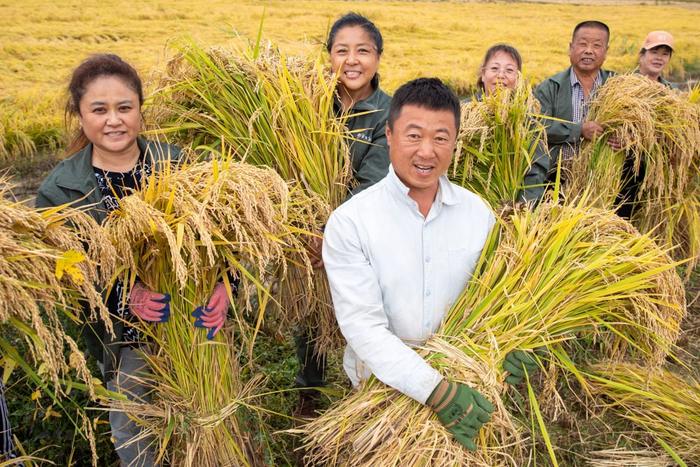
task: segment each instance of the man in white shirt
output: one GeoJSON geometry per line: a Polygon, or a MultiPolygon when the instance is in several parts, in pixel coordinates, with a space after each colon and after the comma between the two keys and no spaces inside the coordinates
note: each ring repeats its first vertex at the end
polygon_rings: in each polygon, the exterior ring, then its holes
{"type": "MultiPolygon", "coordinates": [[[[355,386],[373,374],[381,381],[421,403],[430,406],[459,442],[470,449],[476,449],[473,439],[483,423],[489,420],[493,407],[480,393],[464,384],[448,382],[413,349],[438,329],[444,316],[469,280],[495,220],[490,208],[475,194],[449,182],[445,175],[450,164],[459,127],[460,109],[457,97],[439,79],[421,78],[403,85],[393,96],[386,132],[391,163],[389,174],[381,181],[349,200],[333,212],[324,231],[323,259],[329,280],[338,324],[348,343],[344,357],[344,369],[355,386]]],[[[522,376],[521,365],[530,363],[516,360],[512,374],[522,376]]]]}

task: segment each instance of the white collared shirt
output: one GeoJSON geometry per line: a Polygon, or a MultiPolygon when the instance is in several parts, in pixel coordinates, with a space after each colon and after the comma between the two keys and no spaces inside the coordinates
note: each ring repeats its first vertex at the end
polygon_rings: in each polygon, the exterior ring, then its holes
{"type": "Polygon", "coordinates": [[[330,285],[337,321],[348,343],[344,357],[344,368],[354,386],[373,373],[381,381],[421,403],[425,401],[443,377],[410,347],[422,343],[438,329],[444,316],[469,280],[488,235],[495,221],[493,213],[481,198],[441,177],[437,196],[426,218],[421,214],[415,201],[408,196],[408,189],[391,168],[383,180],[347,201],[333,212],[325,229],[323,247],[323,258],[330,285]]]}

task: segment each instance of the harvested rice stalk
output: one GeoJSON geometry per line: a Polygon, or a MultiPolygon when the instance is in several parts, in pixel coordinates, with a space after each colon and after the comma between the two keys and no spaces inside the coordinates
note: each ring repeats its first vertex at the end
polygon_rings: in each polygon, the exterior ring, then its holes
{"type": "Polygon", "coordinates": [[[77,323],[102,319],[111,332],[111,320],[99,293],[99,285],[107,282],[113,271],[114,252],[97,224],[88,216],[75,210],[59,208],[37,211],[20,202],[10,201],[10,187],[7,180],[0,178],[0,322],[9,324],[26,337],[32,358],[46,369],[46,374],[58,396],[63,395],[62,382],[73,369],[86,384],[91,396],[95,395],[93,381],[84,356],[73,339],[64,332],[62,316],[77,323]],[[86,250],[85,245],[92,245],[96,243],[86,250]],[[89,313],[84,317],[84,309],[89,313]]]}
{"type": "Polygon", "coordinates": [[[591,368],[589,376],[594,394],[607,401],[606,406],[620,416],[640,427],[677,461],[679,457],[689,465],[700,465],[700,447],[698,443],[700,431],[700,382],[689,376],[682,377],[670,371],[662,369],[651,370],[647,367],[628,363],[621,363],[616,365],[598,364],[591,368]]]}
{"type": "Polygon", "coordinates": [[[507,353],[516,349],[532,350],[544,347],[550,349],[548,360],[568,373],[578,374],[562,344],[585,333],[602,342],[602,353],[611,357],[633,354],[647,359],[649,365],[658,365],[679,335],[679,324],[685,312],[682,285],[665,251],[657,247],[649,235],[641,235],[625,221],[605,210],[591,209],[582,201],[575,205],[542,204],[537,210],[516,212],[510,219],[501,218],[484,251],[470,283],[451,309],[437,336],[432,336],[419,352],[448,379],[469,384],[486,395],[496,406],[493,421],[485,426],[479,437],[481,447],[474,453],[465,451],[438,422],[430,410],[373,378],[302,429],[309,461],[323,465],[401,466],[406,465],[522,465],[525,461],[522,429],[505,408],[500,399],[506,390],[501,364],[507,353]]]}
{"type": "Polygon", "coordinates": [[[262,463],[265,437],[260,435],[265,429],[254,400],[262,380],[248,377],[238,365],[240,353],[250,351],[263,318],[270,294],[264,287],[273,271],[286,269],[290,256],[301,261],[295,266],[307,272],[303,279],[308,283],[311,279],[310,265],[301,237],[321,227],[309,224],[310,212],[324,212],[325,203],[307,195],[298,186],[290,188],[274,171],[234,162],[230,158],[186,165],[150,176],[147,183],[134,194],[121,199],[119,208],[111,213],[104,225],[126,267],[122,282],[133,286],[136,276],[151,289],[171,295],[169,321],[155,326],[143,322],[136,326],[153,341],[153,351],[145,356],[151,373],[142,377],[153,389],[151,403],[114,403],[115,408],[126,411],[144,427],[144,436],[153,435],[157,441],[161,458],[173,465],[257,465],[262,463]],[[194,328],[191,313],[196,307],[207,303],[216,284],[222,280],[226,285],[229,297],[234,303],[232,315],[213,341],[206,341],[206,332],[194,328]],[[240,293],[234,297],[230,279],[234,275],[240,278],[240,293]],[[249,299],[251,292],[257,293],[259,309],[255,309],[249,299]],[[244,315],[258,312],[252,325],[244,315]]]}
{"type": "MultiPolygon", "coordinates": [[[[336,80],[323,65],[320,56],[314,60],[285,56],[275,48],[258,44],[254,52],[216,48],[205,49],[190,42],[170,62],[152,107],[157,125],[166,133],[175,133],[182,142],[219,149],[222,144],[231,145],[238,158],[250,164],[272,168],[287,181],[293,181],[325,200],[332,210],[346,198],[351,180],[351,169],[344,118],[335,116],[334,107],[336,80]]],[[[334,318],[325,273],[319,270],[311,285],[297,279],[305,273],[291,271],[280,290],[284,310],[292,321],[316,329],[321,343],[316,349],[323,352],[342,343],[334,318]]]]}
{"type": "Polygon", "coordinates": [[[620,194],[624,176],[640,177],[636,202],[632,223],[643,232],[655,231],[655,237],[665,245],[675,246],[674,256],[679,259],[690,258],[692,268],[700,258],[700,190],[698,186],[698,172],[700,168],[700,113],[697,106],[690,103],[688,98],[640,75],[615,75],[598,90],[587,117],[601,124],[607,130],[598,141],[583,146],[579,156],[573,160],[568,193],[575,196],[587,190],[603,194],[597,204],[602,207],[611,208],[620,194]],[[623,151],[612,151],[606,143],[612,135],[622,142],[623,151]],[[625,157],[631,158],[632,174],[625,174],[623,168],[625,157]]]}
{"type": "Polygon", "coordinates": [[[448,174],[454,182],[482,196],[492,207],[507,201],[516,201],[520,192],[525,188],[524,176],[535,159],[538,146],[546,141],[542,136],[544,131],[543,125],[533,117],[539,113],[539,105],[527,81],[520,79],[514,91],[506,88],[462,105],[460,130],[454,157],[448,174]]]}
{"type": "Polygon", "coordinates": [[[334,209],[346,198],[350,179],[349,155],[343,118],[336,118],[334,111],[335,80],[318,59],[308,60],[297,57],[287,57],[270,45],[260,47],[258,55],[250,55],[242,51],[219,48],[205,49],[190,42],[170,62],[152,107],[160,131],[177,134],[179,138],[197,145],[207,145],[219,148],[222,142],[231,146],[240,158],[253,165],[273,168],[286,180],[298,180],[307,190],[319,194],[334,209]]]}
{"type": "Polygon", "coordinates": [[[616,467],[623,466],[646,467],[668,467],[675,465],[670,457],[664,454],[651,450],[630,450],[618,448],[590,452],[586,465],[589,467],[616,467]]]}

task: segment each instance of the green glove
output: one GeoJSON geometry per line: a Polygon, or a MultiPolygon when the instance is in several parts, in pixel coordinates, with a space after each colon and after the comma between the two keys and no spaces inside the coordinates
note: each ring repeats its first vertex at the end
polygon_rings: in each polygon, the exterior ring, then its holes
{"type": "Polygon", "coordinates": [[[435,411],[439,420],[461,445],[472,451],[476,450],[475,438],[483,424],[489,421],[494,410],[493,405],[476,390],[466,385],[459,383],[443,381],[434,389],[426,404],[435,411]]]}
{"type": "Polygon", "coordinates": [[[505,380],[508,384],[515,385],[519,384],[523,379],[525,375],[525,369],[529,375],[531,375],[540,368],[539,367],[534,352],[527,352],[520,350],[513,350],[507,354],[503,363],[503,367],[509,374],[505,380]]]}

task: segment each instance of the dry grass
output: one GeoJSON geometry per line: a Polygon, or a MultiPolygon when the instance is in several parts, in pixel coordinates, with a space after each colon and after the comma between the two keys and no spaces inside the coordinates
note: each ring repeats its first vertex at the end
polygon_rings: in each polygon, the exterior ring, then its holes
{"type": "Polygon", "coordinates": [[[207,162],[188,164],[152,175],[141,190],[120,200],[120,205],[105,222],[105,227],[124,265],[122,280],[131,287],[137,277],[150,288],[171,295],[169,322],[157,326],[141,323],[137,326],[153,343],[152,353],[145,355],[151,372],[142,379],[154,389],[150,403],[115,401],[113,406],[130,414],[145,428],[144,436],[153,434],[161,457],[173,465],[261,465],[266,453],[266,429],[255,401],[263,391],[264,379],[239,366],[239,359],[252,355],[252,347],[263,321],[272,317],[266,313],[271,294],[264,285],[295,261],[295,267],[306,272],[304,279],[311,283],[310,263],[304,249],[303,238],[321,227],[312,224],[315,212],[324,212],[325,206],[321,200],[308,195],[298,186],[290,188],[274,171],[234,162],[229,156],[207,162]],[[205,332],[194,327],[191,311],[207,302],[217,282],[224,282],[233,305],[228,322],[212,341],[207,341],[205,332]],[[240,293],[234,296],[229,278],[234,274],[240,278],[240,293]],[[250,299],[253,294],[258,297],[254,304],[250,299]]]}
{"type": "Polygon", "coordinates": [[[602,206],[612,207],[620,191],[623,178],[632,175],[622,173],[625,156],[633,160],[633,171],[636,176],[643,170],[636,199],[637,205],[631,222],[643,232],[654,232],[655,237],[663,244],[676,247],[674,254],[677,258],[691,258],[690,269],[700,260],[700,117],[697,105],[690,103],[687,96],[670,90],[639,75],[613,76],[598,92],[589,112],[589,119],[599,122],[607,129],[601,139],[582,148],[580,156],[574,159],[568,192],[573,196],[588,190],[600,194],[598,200],[602,206]],[[607,138],[614,135],[622,142],[623,151],[612,151],[606,143],[607,138]]]}
{"type": "MultiPolygon", "coordinates": [[[[343,118],[337,118],[334,111],[335,79],[319,59],[311,60],[286,56],[269,44],[255,43],[248,49],[207,48],[188,42],[180,47],[181,52],[168,63],[167,70],[159,80],[159,89],[150,108],[157,130],[194,147],[219,151],[222,144],[230,145],[236,158],[252,165],[272,168],[284,179],[323,199],[332,210],[348,196],[351,185],[351,167],[347,141],[351,136],[346,131],[343,118]]],[[[280,299],[288,316],[295,316],[295,323],[312,330],[317,339],[316,351],[321,354],[338,347],[342,340],[336,324],[324,270],[315,271],[312,283],[302,277],[304,273],[293,268],[284,280],[280,299]]],[[[326,223],[326,209],[312,213],[320,226],[326,223]]]]}
{"type": "MultiPolygon", "coordinates": [[[[0,179],[0,298],[0,322],[9,324],[27,339],[33,360],[42,367],[40,373],[52,383],[58,396],[63,394],[62,386],[74,370],[86,384],[91,396],[95,396],[93,381],[84,356],[73,339],[64,332],[62,319],[70,319],[77,323],[88,323],[100,319],[111,332],[111,321],[100,294],[101,285],[106,284],[114,269],[114,253],[100,228],[88,215],[62,206],[46,210],[36,211],[22,203],[9,201],[10,187],[5,179],[0,179]]],[[[2,339],[3,345],[11,345],[2,339]]]]}
{"type": "Polygon", "coordinates": [[[616,414],[630,421],[642,429],[678,462],[679,457],[689,465],[698,465],[700,461],[700,449],[698,445],[698,435],[700,431],[700,382],[690,376],[681,376],[667,370],[650,371],[647,367],[630,364],[609,365],[601,364],[592,368],[594,393],[616,414]]]}
{"type": "Polygon", "coordinates": [[[540,107],[532,92],[530,85],[521,78],[515,90],[501,89],[491,95],[485,96],[479,101],[473,100],[462,105],[460,132],[451,167],[448,172],[451,179],[456,183],[478,194],[493,207],[505,202],[515,203],[520,192],[525,188],[524,181],[525,174],[534,160],[538,144],[547,144],[543,141],[544,127],[535,117],[539,112],[540,107]]]}

